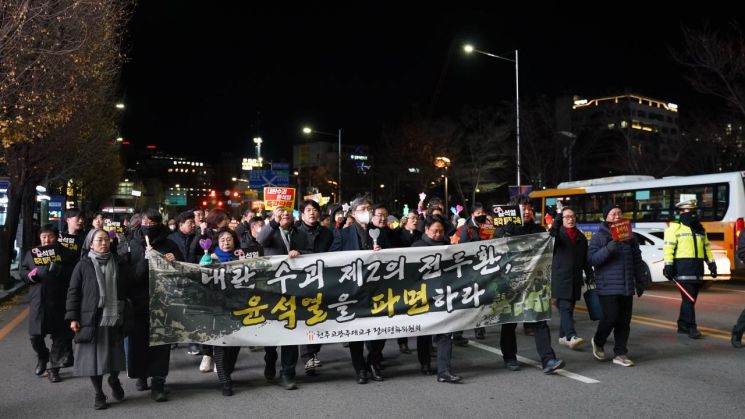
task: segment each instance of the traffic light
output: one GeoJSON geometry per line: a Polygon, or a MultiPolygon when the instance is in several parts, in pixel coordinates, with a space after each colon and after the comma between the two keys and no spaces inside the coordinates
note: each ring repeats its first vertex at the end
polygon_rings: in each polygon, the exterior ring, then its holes
{"type": "Polygon", "coordinates": [[[207,206],[207,201],[202,201],[202,206],[206,206],[205,207],[207,206]]]}
{"type": "Polygon", "coordinates": [[[223,201],[218,201],[218,206],[221,207],[223,206],[223,201]]]}

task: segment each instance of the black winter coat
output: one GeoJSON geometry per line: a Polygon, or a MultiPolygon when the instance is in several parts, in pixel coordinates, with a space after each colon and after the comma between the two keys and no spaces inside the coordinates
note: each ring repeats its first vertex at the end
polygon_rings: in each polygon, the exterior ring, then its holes
{"type": "Polygon", "coordinates": [[[43,335],[68,331],[68,326],[64,323],[65,304],[71,276],[78,259],[78,254],[57,243],[55,247],[55,253],[61,256],[62,262],[48,265],[36,266],[33,261],[33,256],[30,250],[26,253],[19,268],[19,273],[22,280],[29,284],[29,313],[28,331],[30,335],[43,335]],[[37,274],[30,280],[27,274],[37,267],[37,274]]]}
{"type": "Polygon", "coordinates": [[[544,233],[547,231],[540,225],[532,221],[527,221],[524,225],[516,224],[511,222],[503,227],[496,229],[494,236],[494,238],[500,238],[504,237],[525,235],[529,234],[544,233]]]}
{"type": "Polygon", "coordinates": [[[307,254],[327,252],[330,248],[334,239],[334,234],[328,229],[317,224],[311,227],[301,221],[295,224],[295,234],[291,236],[291,250],[296,250],[302,254],[307,254]]]}
{"type": "MultiPolygon", "coordinates": [[[[94,264],[89,257],[83,256],[74,269],[67,295],[65,319],[68,325],[71,321],[76,320],[80,323],[80,328],[75,337],[75,342],[89,342],[93,340],[97,328],[101,321],[102,309],[98,308],[99,292],[94,264]]],[[[126,284],[126,267],[114,256],[118,266],[117,285],[117,296],[120,301],[125,300],[126,284]]]]}
{"type": "Polygon", "coordinates": [[[557,228],[552,227],[548,233],[555,238],[553,253],[551,282],[552,286],[552,298],[576,301],[580,299],[583,280],[583,270],[588,282],[594,281],[594,272],[587,258],[588,244],[586,237],[581,231],[578,231],[574,244],[570,239],[564,226],[557,228]]]}
{"type": "MultiPolygon", "coordinates": [[[[146,242],[143,234],[139,228],[133,232],[132,238],[129,243],[130,245],[130,251],[126,258],[125,262],[128,267],[127,271],[129,276],[127,290],[127,297],[131,300],[135,314],[149,314],[149,270],[148,261],[145,257],[146,242]]],[[[162,225],[155,238],[149,241],[153,249],[163,254],[173,253],[177,261],[184,261],[183,256],[175,243],[167,238],[169,230],[162,225]]]]}
{"type": "Polygon", "coordinates": [[[199,238],[194,234],[188,236],[178,231],[173,232],[168,235],[168,239],[175,243],[184,258],[184,261],[190,263],[198,263],[203,253],[201,248],[199,245],[199,238]]]}

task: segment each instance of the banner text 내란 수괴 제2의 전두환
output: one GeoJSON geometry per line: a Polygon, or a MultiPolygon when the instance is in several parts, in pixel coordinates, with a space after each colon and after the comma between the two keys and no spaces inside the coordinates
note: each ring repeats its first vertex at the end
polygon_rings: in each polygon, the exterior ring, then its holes
{"type": "Polygon", "coordinates": [[[168,262],[155,251],[150,259],[150,345],[194,342],[224,346],[274,346],[382,339],[442,333],[502,323],[539,321],[550,318],[550,274],[553,242],[547,233],[536,234],[446,246],[310,254],[291,259],[286,256],[269,256],[206,266],[177,262],[168,262]]]}

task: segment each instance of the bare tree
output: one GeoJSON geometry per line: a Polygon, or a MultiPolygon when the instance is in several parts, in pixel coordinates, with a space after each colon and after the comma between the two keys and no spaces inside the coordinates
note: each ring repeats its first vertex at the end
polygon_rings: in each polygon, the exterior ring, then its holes
{"type": "MultiPolygon", "coordinates": [[[[0,282],[7,282],[7,263],[23,205],[29,218],[34,196],[33,187],[49,175],[35,160],[38,149],[33,146],[46,142],[49,149],[54,141],[65,140],[56,136],[65,126],[85,117],[86,104],[97,103],[115,87],[122,59],[120,45],[123,30],[131,4],[116,0],[6,0],[0,3],[0,68],[0,139],[10,180],[8,210],[5,229],[0,240],[0,282]]],[[[97,138],[95,132],[86,138],[97,138]]],[[[24,248],[30,244],[24,241],[24,248]]]]}

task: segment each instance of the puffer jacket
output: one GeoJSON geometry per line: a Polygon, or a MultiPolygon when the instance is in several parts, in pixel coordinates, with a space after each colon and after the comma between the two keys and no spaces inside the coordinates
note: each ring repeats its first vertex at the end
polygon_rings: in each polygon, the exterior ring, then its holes
{"type": "Polygon", "coordinates": [[[598,295],[618,295],[631,296],[635,294],[637,284],[643,284],[643,277],[644,267],[638,242],[634,239],[620,242],[618,248],[612,252],[606,246],[613,240],[608,224],[604,221],[597,232],[592,236],[588,250],[588,261],[595,269],[595,277],[598,295]]]}

